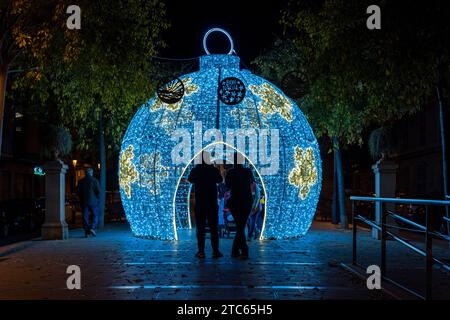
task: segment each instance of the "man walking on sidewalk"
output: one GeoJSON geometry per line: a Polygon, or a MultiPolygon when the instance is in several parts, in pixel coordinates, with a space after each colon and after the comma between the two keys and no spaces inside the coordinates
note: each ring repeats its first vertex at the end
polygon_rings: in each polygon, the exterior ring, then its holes
{"type": "Polygon", "coordinates": [[[85,233],[85,237],[87,238],[89,234],[96,236],[96,231],[98,220],[98,209],[100,190],[99,183],[97,179],[93,176],[93,169],[89,167],[86,171],[86,176],[80,180],[77,188],[77,192],[79,197],[82,209],[83,219],[83,226],[85,233]],[[93,218],[92,220],[92,224],[90,224],[90,213],[92,213],[93,218]]]}

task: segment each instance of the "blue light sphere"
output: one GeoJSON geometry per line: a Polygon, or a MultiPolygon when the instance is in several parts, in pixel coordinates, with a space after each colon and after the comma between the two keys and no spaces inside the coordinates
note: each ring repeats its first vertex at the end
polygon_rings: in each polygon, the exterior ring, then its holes
{"type": "Polygon", "coordinates": [[[167,104],[156,95],[140,108],[134,116],[123,138],[119,160],[119,177],[121,198],[126,215],[135,236],[155,239],[178,240],[178,229],[191,226],[189,218],[189,198],[190,190],[184,180],[193,164],[194,157],[204,148],[214,148],[212,155],[218,159],[227,158],[236,150],[245,156],[247,164],[254,169],[256,179],[261,186],[265,197],[265,214],[261,239],[285,239],[304,235],[311,225],[320,194],[322,173],[319,147],[315,136],[305,117],[297,105],[270,82],[245,70],[240,70],[240,57],[230,54],[211,54],[200,57],[200,71],[178,77],[184,90],[181,100],[167,104]],[[186,160],[174,163],[174,154],[186,160]],[[188,141],[183,144],[184,149],[178,147],[183,139],[188,141]],[[247,134],[243,141],[238,138],[247,134]],[[237,135],[229,134],[234,131],[237,135]]]}

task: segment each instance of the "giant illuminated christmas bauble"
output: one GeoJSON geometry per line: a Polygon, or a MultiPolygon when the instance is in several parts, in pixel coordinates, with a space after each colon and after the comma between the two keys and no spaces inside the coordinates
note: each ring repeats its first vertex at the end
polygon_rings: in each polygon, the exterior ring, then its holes
{"type": "Polygon", "coordinates": [[[310,226],[315,213],[321,188],[321,162],[318,144],[314,134],[305,117],[297,105],[274,85],[266,80],[240,68],[240,60],[231,49],[229,54],[208,54],[201,57],[199,71],[176,78],[158,91],[158,93],[137,111],[130,124],[123,139],[119,162],[120,192],[124,208],[134,236],[159,239],[178,239],[178,229],[191,227],[189,215],[189,185],[184,180],[194,164],[194,157],[205,147],[211,149],[215,160],[227,159],[235,150],[245,155],[247,165],[252,167],[265,197],[265,214],[261,239],[289,238],[304,235],[310,226]]]}

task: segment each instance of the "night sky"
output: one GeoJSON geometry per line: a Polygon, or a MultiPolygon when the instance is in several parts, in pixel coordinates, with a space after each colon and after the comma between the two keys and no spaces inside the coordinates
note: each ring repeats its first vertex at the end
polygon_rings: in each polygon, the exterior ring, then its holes
{"type": "MultiPolygon", "coordinates": [[[[243,63],[249,65],[252,60],[262,52],[263,48],[270,47],[277,35],[281,33],[282,29],[279,23],[280,11],[287,1],[205,1],[168,1],[168,18],[171,22],[171,28],[166,33],[165,40],[169,46],[161,53],[164,57],[177,58],[190,58],[204,54],[202,42],[204,33],[214,27],[221,27],[230,33],[233,39],[236,51],[243,63]]],[[[208,39],[208,48],[211,53],[227,53],[229,49],[228,41],[225,36],[219,33],[213,33],[208,39]]]]}

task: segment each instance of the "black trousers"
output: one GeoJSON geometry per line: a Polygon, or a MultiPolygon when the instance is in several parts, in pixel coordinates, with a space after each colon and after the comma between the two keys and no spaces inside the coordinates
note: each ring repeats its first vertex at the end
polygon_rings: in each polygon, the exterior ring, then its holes
{"type": "Polygon", "coordinates": [[[217,207],[205,208],[199,208],[195,210],[196,227],[198,247],[198,252],[204,252],[205,246],[205,228],[207,221],[210,230],[211,238],[211,245],[214,252],[219,250],[219,245],[218,222],[218,205],[217,207]]]}
{"type": "Polygon", "coordinates": [[[232,210],[232,214],[234,219],[236,223],[236,234],[233,243],[232,250],[232,254],[235,255],[239,254],[239,249],[243,255],[248,255],[248,246],[246,242],[245,229],[246,225],[251,209],[251,203],[249,204],[245,204],[237,206],[232,210]]]}

